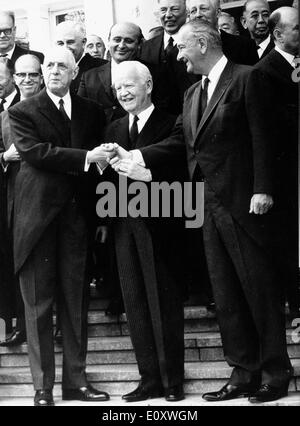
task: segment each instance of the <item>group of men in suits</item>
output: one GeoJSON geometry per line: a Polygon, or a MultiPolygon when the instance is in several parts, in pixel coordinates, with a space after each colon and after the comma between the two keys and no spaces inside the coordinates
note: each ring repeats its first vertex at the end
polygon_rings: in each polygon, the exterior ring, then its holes
{"type": "MultiPolygon", "coordinates": [[[[98,220],[95,215],[95,189],[98,181],[109,180],[117,184],[117,176],[147,182],[184,180],[187,169],[191,180],[205,184],[205,221],[201,237],[220,325],[225,356],[233,371],[228,384],[219,391],[203,395],[207,401],[220,401],[248,395],[251,402],[271,401],[286,395],[292,370],[286,348],[284,312],[284,296],[280,279],[288,281],[297,311],[297,214],[296,171],[298,97],[291,77],[299,34],[297,12],[291,8],[282,8],[271,14],[266,0],[247,0],[242,21],[251,34],[249,39],[218,31],[219,0],[158,0],[163,33],[143,43],[141,28],[132,23],[113,25],[109,37],[110,62],[85,54],[85,30],[81,25],[66,21],[56,27],[55,42],[58,47],[47,54],[43,67],[45,87],[38,95],[10,107],[2,122],[9,119],[9,137],[3,138],[4,152],[2,158],[6,167],[8,150],[20,167],[13,179],[13,240],[14,264],[25,306],[26,329],[31,370],[35,389],[35,405],[54,405],[52,392],[55,373],[52,325],[52,306],[56,300],[63,340],[63,400],[108,401],[108,394],[96,390],[87,381],[85,371],[87,340],[88,283],[87,279],[88,251],[98,220]],[[285,230],[285,242],[274,231],[279,224],[285,230]],[[275,41],[275,48],[269,54],[269,33],[275,41]],[[286,194],[291,188],[295,198],[286,200],[286,194]],[[282,147],[282,138],[292,141],[282,147]],[[281,174],[283,169],[287,172],[282,183],[281,174]],[[280,89],[274,98],[274,86],[280,89]],[[278,118],[274,127],[273,112],[278,118]]],[[[161,396],[172,402],[183,399],[184,357],[182,289],[178,282],[180,266],[186,265],[181,256],[181,221],[128,218],[115,218],[111,224],[119,276],[133,344],[141,377],[139,387],[122,398],[129,403],[161,396]]],[[[14,18],[8,13],[0,15],[0,46],[15,34],[14,18]]],[[[34,71],[27,69],[10,71],[5,61],[5,77],[20,74],[20,85],[27,80],[35,81],[34,71]]],[[[16,86],[7,84],[3,110],[16,86]]],[[[14,54],[10,41],[6,48],[8,54],[14,54]]],[[[0,64],[0,94],[2,89],[0,64]]]]}

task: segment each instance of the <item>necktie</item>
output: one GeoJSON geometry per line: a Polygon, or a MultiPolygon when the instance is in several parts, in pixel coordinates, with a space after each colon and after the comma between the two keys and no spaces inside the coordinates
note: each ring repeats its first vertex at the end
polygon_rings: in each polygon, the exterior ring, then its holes
{"type": "Polygon", "coordinates": [[[64,100],[62,99],[60,99],[59,104],[60,105],[59,110],[62,115],[64,120],[66,123],[70,123],[70,121],[71,121],[66,112],[64,106],[64,100]]]}
{"type": "Polygon", "coordinates": [[[6,99],[1,99],[0,108],[0,113],[4,111],[4,104],[6,103],[6,99]]]}
{"type": "Polygon", "coordinates": [[[139,120],[138,116],[134,116],[133,124],[132,125],[129,134],[131,143],[131,147],[133,150],[136,146],[137,139],[139,135],[137,123],[139,120]]]}
{"type": "Polygon", "coordinates": [[[173,50],[174,46],[174,39],[171,37],[170,36],[168,43],[168,44],[165,50],[167,56],[170,56],[173,50]]]}
{"type": "Polygon", "coordinates": [[[208,101],[208,91],[209,79],[206,77],[204,81],[204,83],[201,90],[201,94],[200,105],[201,105],[200,118],[201,119],[207,107],[208,101]]]}

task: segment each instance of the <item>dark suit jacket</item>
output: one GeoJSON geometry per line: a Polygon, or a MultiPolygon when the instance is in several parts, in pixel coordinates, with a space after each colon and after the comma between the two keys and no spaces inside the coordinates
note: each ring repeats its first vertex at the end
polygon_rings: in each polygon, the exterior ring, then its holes
{"type": "Polygon", "coordinates": [[[154,87],[152,97],[154,103],[159,109],[164,109],[171,114],[177,115],[182,112],[183,100],[185,91],[192,85],[199,80],[199,76],[192,75],[187,73],[186,66],[183,62],[177,62],[178,49],[174,47],[174,52],[170,61],[168,63],[164,49],[164,45],[163,34],[158,36],[144,42],[141,48],[139,59],[150,68],[153,78],[154,87]]]}
{"type": "Polygon", "coordinates": [[[173,157],[178,158],[183,155],[184,145],[186,146],[188,164],[191,180],[193,178],[198,165],[205,179],[221,201],[239,224],[257,241],[262,245],[269,245],[268,214],[263,217],[257,217],[249,214],[250,202],[254,193],[261,193],[272,194],[273,192],[269,153],[269,148],[266,141],[261,137],[260,130],[256,124],[257,113],[248,102],[248,80],[252,68],[229,62],[223,72],[213,96],[199,124],[198,117],[201,83],[197,83],[186,92],[183,114],[178,119],[171,137],[156,145],[141,149],[147,168],[160,167],[173,161],[173,157]]]}
{"type": "Polygon", "coordinates": [[[126,113],[120,105],[112,88],[111,73],[111,63],[108,62],[83,74],[78,91],[78,95],[95,101],[104,109],[108,123],[124,116],[126,113]]]}
{"type": "Polygon", "coordinates": [[[43,63],[44,59],[44,55],[41,53],[36,51],[30,50],[26,50],[17,45],[16,45],[11,59],[13,63],[15,63],[17,59],[21,56],[26,54],[30,54],[34,55],[38,57],[41,63],[43,63]]]}
{"type": "Polygon", "coordinates": [[[70,90],[74,93],[78,93],[78,91],[80,84],[81,79],[83,74],[93,68],[95,68],[107,63],[107,61],[103,59],[98,58],[94,58],[90,55],[89,54],[85,54],[85,55],[81,60],[79,63],[79,71],[77,76],[75,80],[72,81],[70,90]]]}
{"type": "Polygon", "coordinates": [[[233,62],[237,64],[249,65],[253,65],[258,62],[259,58],[258,56],[255,42],[251,39],[246,37],[233,35],[226,32],[220,29],[220,33],[222,42],[222,47],[224,55],[233,62]]]}
{"type": "Polygon", "coordinates": [[[39,94],[22,102],[10,109],[9,114],[13,139],[22,159],[20,170],[17,177],[15,190],[14,241],[15,271],[21,268],[42,234],[68,201],[75,197],[85,215],[91,220],[90,216],[95,210],[93,203],[95,191],[95,187],[90,181],[93,168],[88,173],[84,173],[84,168],[87,150],[97,146],[102,139],[102,132],[105,121],[104,114],[101,108],[92,102],[72,94],[71,147],[65,145],[65,141],[69,139],[69,131],[60,113],[47,94],[45,89],[39,94]]]}
{"type": "Polygon", "coordinates": [[[275,46],[274,42],[271,38],[271,40],[264,51],[260,59],[261,60],[273,50],[275,46]]]}

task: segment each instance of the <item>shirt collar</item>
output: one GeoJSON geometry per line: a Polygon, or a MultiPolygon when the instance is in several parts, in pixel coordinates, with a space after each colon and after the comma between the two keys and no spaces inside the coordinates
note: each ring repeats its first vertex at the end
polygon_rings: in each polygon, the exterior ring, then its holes
{"type": "Polygon", "coordinates": [[[5,53],[6,57],[9,59],[11,59],[14,52],[15,48],[16,45],[14,45],[12,49],[5,53]]]}
{"type": "MultiPolygon", "coordinates": [[[[139,119],[137,124],[139,132],[141,132],[141,131],[150,117],[154,110],[155,109],[153,104],[150,105],[150,106],[139,114],[137,115],[139,119]]],[[[129,127],[130,129],[132,125],[135,117],[133,114],[129,114],[129,127]]]]}
{"type": "Polygon", "coordinates": [[[59,103],[60,99],[63,99],[65,105],[70,105],[71,103],[71,98],[69,90],[68,92],[65,96],[61,98],[61,97],[55,95],[47,89],[47,93],[50,98],[58,109],[59,109],[60,105],[59,103]]]}
{"type": "Polygon", "coordinates": [[[179,36],[178,37],[178,32],[175,34],[168,34],[165,30],[164,33],[164,47],[165,49],[168,45],[170,37],[172,37],[174,41],[173,46],[177,45],[179,36]]]}
{"type": "Polygon", "coordinates": [[[286,52],[281,49],[276,45],[275,48],[275,50],[283,56],[290,64],[290,65],[294,67],[293,61],[294,63],[295,56],[291,54],[286,52]]]}
{"type": "Polygon", "coordinates": [[[271,37],[269,33],[269,36],[262,42],[257,46],[258,48],[258,53],[259,57],[261,57],[264,51],[265,51],[271,40],[271,37]]]}
{"type": "Polygon", "coordinates": [[[17,94],[18,93],[16,89],[12,92],[12,93],[5,98],[6,102],[4,104],[4,109],[7,110],[10,106],[13,100],[17,94]]]}
{"type": "Polygon", "coordinates": [[[84,52],[79,60],[77,61],[76,66],[79,66],[79,64],[85,56],[85,52],[84,52]]]}
{"type": "Polygon", "coordinates": [[[228,62],[228,59],[223,55],[219,60],[214,66],[211,70],[208,76],[210,83],[216,86],[220,78],[220,77],[224,70],[228,62]]]}

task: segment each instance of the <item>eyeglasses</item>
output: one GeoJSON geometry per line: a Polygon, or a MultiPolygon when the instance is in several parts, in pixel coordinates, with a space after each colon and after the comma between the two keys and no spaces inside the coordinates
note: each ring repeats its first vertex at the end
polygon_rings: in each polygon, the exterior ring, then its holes
{"type": "Polygon", "coordinates": [[[6,29],[0,29],[0,37],[2,33],[6,36],[8,36],[12,35],[13,29],[15,28],[10,28],[6,29]]]}
{"type": "Polygon", "coordinates": [[[15,73],[15,76],[21,79],[26,79],[24,78],[29,77],[30,79],[34,79],[39,77],[40,75],[40,73],[36,72],[32,72],[30,73],[15,73]]]}

